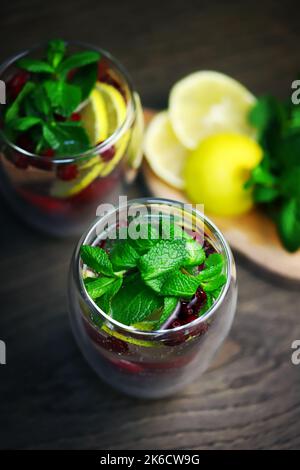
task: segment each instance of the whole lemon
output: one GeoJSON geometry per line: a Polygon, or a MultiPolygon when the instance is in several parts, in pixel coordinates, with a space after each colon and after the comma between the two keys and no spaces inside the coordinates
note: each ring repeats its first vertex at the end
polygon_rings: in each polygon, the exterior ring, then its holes
{"type": "Polygon", "coordinates": [[[262,150],[256,141],[244,135],[229,133],[222,133],[205,138],[197,148],[188,155],[184,170],[185,189],[188,196],[194,203],[204,204],[204,209],[211,214],[224,216],[239,215],[249,210],[253,205],[251,190],[244,188],[244,184],[249,177],[252,169],[258,165],[262,158],[262,150]]]}

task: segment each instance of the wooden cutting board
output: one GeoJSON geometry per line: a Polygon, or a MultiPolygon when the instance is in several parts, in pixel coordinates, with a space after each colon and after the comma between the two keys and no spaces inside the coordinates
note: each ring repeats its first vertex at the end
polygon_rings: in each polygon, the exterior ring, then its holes
{"type": "MultiPolygon", "coordinates": [[[[236,217],[219,217],[207,215],[222,231],[232,248],[263,268],[273,273],[292,280],[300,281],[300,250],[292,254],[287,252],[282,246],[278,237],[274,223],[262,212],[256,208],[244,215],[236,217]]],[[[184,193],[172,187],[159,178],[150,168],[145,159],[144,160],[142,169],[147,185],[153,196],[189,202],[184,193]]],[[[146,109],[144,112],[145,121],[147,125],[155,114],[155,111],[146,109]]]]}

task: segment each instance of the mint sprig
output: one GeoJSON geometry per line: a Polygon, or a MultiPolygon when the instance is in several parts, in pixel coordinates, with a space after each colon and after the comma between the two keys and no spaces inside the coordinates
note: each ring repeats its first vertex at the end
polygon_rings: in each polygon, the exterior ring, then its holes
{"type": "Polygon", "coordinates": [[[84,264],[94,272],[95,277],[87,277],[84,281],[87,292],[104,311],[123,324],[131,325],[146,321],[153,322],[153,328],[157,329],[164,324],[175,309],[180,300],[190,300],[200,286],[207,295],[207,302],[201,314],[206,311],[219,294],[226,281],[226,277],[223,273],[224,267],[224,261],[223,256],[217,253],[211,254],[206,258],[205,253],[200,244],[190,237],[182,239],[175,238],[170,240],[159,239],[148,245],[148,250],[145,254],[145,245],[141,255],[138,251],[141,247],[141,240],[117,240],[112,246],[108,253],[102,248],[85,245],[81,246],[81,257],[84,264]],[[196,266],[203,263],[204,265],[202,272],[191,273],[191,267],[196,266]]]}
{"type": "Polygon", "coordinates": [[[263,150],[263,158],[261,162],[252,172],[246,186],[252,189],[254,199],[276,223],[279,235],[283,245],[288,251],[293,252],[300,248],[300,193],[299,189],[300,175],[300,106],[282,102],[271,96],[265,96],[257,100],[249,115],[249,121],[257,130],[259,142],[263,150]]]}
{"type": "Polygon", "coordinates": [[[75,124],[71,119],[72,115],[77,109],[81,102],[86,99],[93,88],[97,78],[97,64],[100,59],[100,54],[95,51],[85,51],[69,55],[65,41],[57,39],[49,42],[45,50],[45,56],[41,59],[36,59],[29,57],[23,57],[17,63],[18,67],[30,73],[30,78],[16,98],[8,106],[4,118],[4,131],[15,143],[21,133],[25,131],[27,136],[32,142],[37,153],[49,147],[53,149],[58,157],[72,155],[86,151],[92,146],[85,129],[80,121],[75,124]]]}

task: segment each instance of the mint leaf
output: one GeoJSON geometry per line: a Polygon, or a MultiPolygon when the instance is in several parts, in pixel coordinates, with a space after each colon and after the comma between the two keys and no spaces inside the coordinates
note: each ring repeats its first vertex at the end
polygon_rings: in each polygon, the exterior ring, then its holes
{"type": "Polygon", "coordinates": [[[198,278],[202,281],[205,281],[214,277],[217,275],[221,274],[224,264],[224,259],[222,255],[218,253],[214,253],[210,255],[209,255],[204,264],[205,267],[203,271],[202,271],[198,274],[198,278]]]}
{"type": "Polygon", "coordinates": [[[214,302],[214,298],[218,298],[216,297],[214,297],[213,294],[209,293],[206,293],[207,299],[205,304],[201,309],[200,315],[202,315],[208,311],[212,306],[214,302]]]}
{"type": "Polygon", "coordinates": [[[292,198],[284,203],[278,218],[277,224],[279,233],[281,237],[283,243],[286,249],[291,252],[295,252],[300,246],[300,201],[295,198],[292,198]]]}
{"type": "Polygon", "coordinates": [[[277,145],[276,154],[276,158],[278,161],[280,166],[280,170],[286,171],[292,168],[299,167],[300,165],[299,153],[300,143],[300,130],[298,129],[288,131],[286,134],[280,141],[277,145]]]}
{"type": "Polygon", "coordinates": [[[201,282],[198,276],[192,276],[188,274],[184,274],[179,270],[177,271],[173,271],[165,276],[160,291],[161,295],[181,297],[188,299],[192,297],[195,293],[201,282]]]}
{"type": "Polygon", "coordinates": [[[78,154],[86,151],[90,148],[89,139],[87,135],[85,130],[81,127],[75,126],[69,123],[57,123],[54,125],[43,124],[43,136],[50,147],[56,150],[57,156],[61,156],[64,157],[68,155],[78,154]]]}
{"type": "Polygon", "coordinates": [[[29,117],[23,117],[12,119],[9,123],[9,125],[12,129],[20,131],[25,131],[36,125],[41,123],[41,119],[40,119],[36,117],[32,117],[28,116],[29,117]]]}
{"type": "Polygon", "coordinates": [[[65,117],[69,117],[75,110],[81,102],[81,92],[80,88],[74,85],[69,84],[62,81],[49,81],[44,82],[44,86],[52,107],[54,108],[57,113],[65,117]]]}
{"type": "Polygon", "coordinates": [[[20,106],[25,97],[35,88],[35,86],[33,82],[28,81],[24,86],[21,91],[13,102],[7,109],[5,116],[5,122],[7,123],[18,116],[20,110],[20,106]]]}
{"type": "Polygon", "coordinates": [[[84,283],[87,291],[90,296],[94,300],[100,297],[110,291],[110,290],[115,283],[119,283],[120,279],[121,278],[106,277],[102,277],[94,278],[90,278],[84,279],[84,283]]]}
{"type": "MultiPolygon", "coordinates": [[[[272,186],[276,184],[278,180],[277,179],[272,173],[263,166],[263,164],[260,164],[252,170],[251,177],[249,181],[253,184],[259,184],[263,185],[272,186]]],[[[246,183],[245,187],[247,188],[250,185],[246,183]]]]}
{"type": "Polygon", "coordinates": [[[159,226],[161,237],[164,239],[179,239],[192,240],[192,237],[180,226],[171,217],[167,218],[165,218],[161,217],[159,226]]]}
{"type": "Polygon", "coordinates": [[[177,297],[170,297],[166,296],[165,298],[164,296],[164,303],[162,312],[160,318],[155,325],[155,329],[159,329],[168,319],[175,309],[176,308],[179,301],[177,297]]]}
{"type": "Polygon", "coordinates": [[[82,67],[75,71],[73,76],[69,82],[79,87],[81,91],[81,97],[82,101],[88,98],[94,86],[97,79],[97,69],[98,71],[97,63],[93,63],[82,67]]]}
{"type": "Polygon", "coordinates": [[[145,285],[140,276],[134,275],[129,278],[126,283],[113,298],[111,304],[113,318],[118,321],[126,325],[130,325],[141,322],[162,306],[162,299],[149,288],[145,285]]]}
{"type": "Polygon", "coordinates": [[[97,299],[96,303],[107,315],[111,315],[112,311],[111,303],[113,298],[121,288],[123,282],[123,278],[116,278],[114,283],[111,284],[108,288],[104,295],[97,299]]]}
{"type": "Polygon", "coordinates": [[[204,281],[201,281],[201,286],[206,293],[212,293],[217,289],[221,288],[226,282],[226,276],[223,274],[221,274],[217,276],[204,281]]]}
{"type": "Polygon", "coordinates": [[[157,229],[151,224],[145,223],[138,223],[134,220],[129,223],[129,227],[127,228],[128,236],[132,245],[137,252],[142,255],[146,253],[149,249],[153,247],[158,243],[159,239],[159,233],[157,229]],[[138,234],[138,238],[135,239],[131,237],[131,229],[130,231],[131,224],[133,224],[134,230],[134,234],[138,234]]]}
{"type": "Polygon", "coordinates": [[[59,64],[62,60],[65,54],[66,50],[66,45],[64,41],[57,39],[49,41],[47,51],[47,55],[48,61],[53,68],[56,69],[59,64]]]}
{"type": "Polygon", "coordinates": [[[72,55],[67,58],[62,62],[58,65],[57,71],[59,74],[64,75],[71,70],[80,67],[93,63],[98,62],[100,59],[100,55],[98,52],[94,51],[85,51],[83,52],[79,52],[72,55]]]}
{"type": "Polygon", "coordinates": [[[140,259],[138,265],[144,280],[152,279],[180,267],[186,259],[187,254],[184,241],[180,240],[160,240],[144,255],[140,259]]]}
{"type": "Polygon", "coordinates": [[[199,265],[203,263],[205,259],[205,253],[203,249],[200,244],[196,241],[192,239],[186,241],[185,244],[186,255],[183,266],[192,266],[199,265]]]}
{"type": "Polygon", "coordinates": [[[114,276],[112,264],[106,252],[102,248],[88,245],[82,245],[80,251],[81,258],[85,264],[99,274],[103,274],[107,276],[114,276]]]}
{"type": "Polygon", "coordinates": [[[114,245],[110,253],[110,258],[113,265],[115,271],[120,270],[125,270],[133,268],[137,266],[138,258],[139,260],[139,255],[135,249],[126,241],[120,241],[114,245]]]}
{"type": "Polygon", "coordinates": [[[44,88],[42,84],[38,84],[35,88],[30,96],[31,99],[34,104],[35,108],[39,111],[38,112],[48,117],[52,115],[50,103],[44,88]]]}
{"type": "Polygon", "coordinates": [[[53,73],[54,69],[51,65],[46,62],[41,60],[31,59],[26,57],[21,59],[17,62],[17,66],[30,72],[37,73],[53,73]]]}
{"type": "Polygon", "coordinates": [[[290,169],[285,172],[282,173],[279,186],[280,187],[280,191],[288,200],[292,194],[296,199],[300,200],[300,164],[299,167],[290,169]]]}
{"type": "Polygon", "coordinates": [[[255,202],[260,203],[268,203],[273,201],[278,198],[279,195],[280,197],[280,192],[278,189],[270,187],[258,186],[254,188],[253,194],[253,198],[255,202]]]}

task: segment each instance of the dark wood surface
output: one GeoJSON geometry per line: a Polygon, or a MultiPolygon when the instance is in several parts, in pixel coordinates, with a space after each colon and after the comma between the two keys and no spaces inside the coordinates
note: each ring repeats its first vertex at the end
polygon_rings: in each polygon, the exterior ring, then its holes
{"type": "MultiPolygon", "coordinates": [[[[42,236],[26,227],[0,201],[0,249],[1,269],[0,292],[1,297],[0,338],[7,343],[7,366],[0,366],[0,448],[92,448],[105,449],[300,448],[300,368],[291,364],[291,342],[300,338],[299,288],[268,277],[238,258],[239,300],[237,315],[230,336],[213,367],[195,383],[173,398],[150,402],[132,399],[121,395],[100,382],[84,361],[71,335],[66,306],[66,281],[68,266],[75,240],[58,241],[42,236]]],[[[216,69],[236,77],[257,94],[268,92],[284,97],[290,93],[290,85],[300,70],[299,52],[300,36],[298,1],[262,1],[213,1],[131,2],[104,2],[84,0],[40,2],[36,0],[18,1],[1,4],[0,55],[2,59],[24,47],[54,36],[84,40],[108,49],[121,60],[131,73],[146,106],[161,107],[166,104],[169,88],[178,78],[196,69],[216,69]]],[[[148,192],[142,184],[134,190],[143,196],[148,192]]]]}

